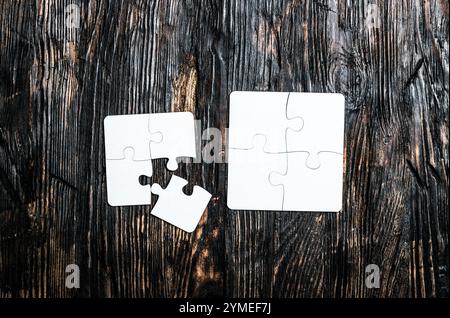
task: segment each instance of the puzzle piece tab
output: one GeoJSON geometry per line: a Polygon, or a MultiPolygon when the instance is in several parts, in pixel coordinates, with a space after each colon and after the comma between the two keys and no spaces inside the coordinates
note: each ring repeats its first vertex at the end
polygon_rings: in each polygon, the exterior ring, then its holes
{"type": "Polygon", "coordinates": [[[275,172],[270,174],[270,181],[272,185],[277,186],[283,185],[284,189],[283,211],[304,211],[327,212],[337,212],[341,210],[342,206],[343,161],[343,156],[339,154],[323,152],[319,154],[321,164],[319,168],[314,170],[309,168],[305,165],[308,153],[304,152],[296,152],[292,153],[288,153],[288,168],[287,173],[277,173],[275,172]]]}
{"type": "Polygon", "coordinates": [[[159,196],[159,197],[151,213],[153,215],[169,223],[178,227],[187,232],[193,232],[195,229],[199,221],[211,198],[211,194],[199,186],[194,186],[192,195],[188,196],[183,193],[182,189],[188,182],[184,179],[177,176],[173,175],[167,187],[163,190],[159,184],[153,184],[151,188],[151,192],[159,196]]]}
{"type": "Polygon", "coordinates": [[[283,191],[282,187],[274,187],[269,181],[269,174],[273,171],[285,171],[287,167],[287,157],[286,153],[267,153],[263,151],[266,140],[264,136],[255,136],[252,148],[246,150],[242,149],[229,149],[228,158],[228,187],[227,204],[230,209],[247,210],[282,210],[283,191]]]}
{"type": "Polygon", "coordinates": [[[139,178],[141,175],[152,176],[152,164],[151,160],[144,160],[134,161],[134,149],[130,148],[125,148],[123,155],[124,159],[106,159],[106,166],[107,190],[108,203],[112,206],[142,205],[151,203],[151,198],[150,185],[142,186],[139,182],[139,178]]]}
{"type": "Polygon", "coordinates": [[[176,160],[179,157],[187,157],[196,158],[195,130],[193,113],[188,112],[173,112],[171,113],[159,113],[151,114],[149,124],[149,129],[150,133],[162,133],[162,139],[159,143],[152,142],[150,145],[151,155],[152,159],[164,158],[168,158],[167,168],[172,171],[176,170],[178,168],[178,164],[176,160]]]}
{"type": "Polygon", "coordinates": [[[253,139],[255,135],[265,135],[268,141],[264,147],[264,151],[269,152],[286,152],[286,130],[300,131],[303,124],[302,119],[293,116],[288,119],[286,112],[289,93],[279,92],[250,92],[234,91],[230,96],[229,142],[229,147],[239,149],[248,149],[252,147],[253,139]]]}

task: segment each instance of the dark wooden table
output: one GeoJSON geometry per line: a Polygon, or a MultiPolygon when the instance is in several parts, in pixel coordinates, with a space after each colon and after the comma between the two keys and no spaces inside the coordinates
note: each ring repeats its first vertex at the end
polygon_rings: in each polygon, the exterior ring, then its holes
{"type": "MultiPolygon", "coordinates": [[[[263,297],[448,297],[449,278],[448,217],[449,156],[449,1],[362,1],[349,6],[347,1],[68,1],[5,0],[0,2],[0,297],[133,297],[216,296],[263,297]],[[213,192],[213,197],[196,231],[190,235],[150,215],[151,206],[114,208],[107,205],[106,194],[103,120],[106,115],[191,110],[200,121],[202,131],[211,126],[224,132],[228,124],[228,95],[234,90],[341,92],[346,96],[346,114],[344,208],[340,214],[232,211],[226,207],[227,164],[183,164],[177,174],[213,192]],[[81,278],[80,289],[65,288],[66,265],[78,264],[81,278]],[[366,267],[370,264],[377,264],[381,271],[380,289],[365,287],[366,267]],[[80,8],[80,26],[76,29],[76,8],[65,14],[68,5],[73,2],[80,8]]],[[[167,182],[169,175],[161,159],[155,164],[155,181],[167,182]]]]}

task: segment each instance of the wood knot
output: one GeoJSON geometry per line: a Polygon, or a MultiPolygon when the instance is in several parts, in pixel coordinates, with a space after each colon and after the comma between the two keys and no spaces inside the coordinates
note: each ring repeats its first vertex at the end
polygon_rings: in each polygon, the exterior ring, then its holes
{"type": "Polygon", "coordinates": [[[346,108],[352,110],[358,110],[364,102],[368,95],[368,85],[370,84],[368,80],[368,68],[359,56],[349,52],[338,52],[330,55],[328,59],[330,61],[330,65],[328,73],[328,87],[329,91],[344,94],[346,98],[346,108]]]}

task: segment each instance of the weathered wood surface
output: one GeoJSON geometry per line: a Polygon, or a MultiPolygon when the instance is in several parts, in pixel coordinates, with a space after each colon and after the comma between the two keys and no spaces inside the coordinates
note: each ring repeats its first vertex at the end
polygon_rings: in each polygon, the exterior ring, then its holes
{"type": "MultiPolygon", "coordinates": [[[[368,23],[369,2],[327,1],[80,1],[81,24],[79,29],[66,28],[64,10],[72,1],[1,0],[0,13],[0,297],[153,297],[209,296],[342,297],[448,297],[448,209],[449,3],[444,0],[376,1],[380,25],[368,23]],[[345,202],[341,214],[229,211],[226,206],[226,164],[184,164],[179,173],[215,194],[195,234],[189,235],[149,215],[152,207],[110,208],[106,202],[105,165],[102,122],[105,115],[188,110],[202,121],[202,129],[213,126],[223,131],[228,125],[228,94],[234,90],[341,92],[346,95],[345,202]],[[81,289],[65,289],[65,267],[73,262],[81,268],[81,289]],[[364,284],[366,264],[378,264],[381,270],[381,288],[368,290],[364,284]]],[[[155,180],[168,180],[162,159],[155,163],[155,180]]]]}

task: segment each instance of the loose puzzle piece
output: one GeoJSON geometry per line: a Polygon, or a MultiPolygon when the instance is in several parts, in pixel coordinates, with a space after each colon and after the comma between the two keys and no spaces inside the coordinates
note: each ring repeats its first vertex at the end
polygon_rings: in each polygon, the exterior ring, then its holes
{"type": "Polygon", "coordinates": [[[233,92],[230,96],[229,143],[229,147],[239,149],[248,149],[252,147],[253,139],[255,135],[263,135],[268,139],[263,151],[274,153],[275,152],[286,152],[286,130],[300,131],[303,124],[301,118],[287,117],[286,112],[289,93],[277,92],[233,92]]]}
{"type": "Polygon", "coordinates": [[[314,170],[309,168],[304,164],[309,153],[303,152],[288,153],[288,168],[287,173],[271,173],[270,178],[271,184],[275,186],[283,185],[284,189],[283,211],[304,211],[327,212],[337,212],[341,210],[342,204],[343,163],[343,156],[339,154],[323,152],[319,153],[320,161],[320,168],[314,170]]]}
{"type": "Polygon", "coordinates": [[[163,113],[151,114],[149,124],[149,130],[151,134],[159,132],[162,133],[162,141],[156,143],[152,142],[150,145],[152,159],[164,158],[168,158],[167,168],[172,171],[176,170],[178,166],[176,158],[181,157],[187,157],[196,158],[195,130],[193,114],[189,112],[175,112],[171,113],[163,113]]]}
{"type": "Polygon", "coordinates": [[[149,126],[150,114],[137,114],[135,115],[115,115],[105,117],[104,122],[106,159],[124,159],[124,149],[130,147],[134,149],[134,160],[147,160],[151,159],[150,146],[150,141],[161,142],[162,137],[161,132],[154,130],[150,134],[149,126]]]}
{"type": "Polygon", "coordinates": [[[274,187],[269,181],[269,174],[273,171],[286,171],[287,165],[287,157],[286,153],[267,153],[263,151],[266,140],[264,136],[255,136],[253,148],[247,149],[236,149],[230,148],[228,155],[228,187],[227,204],[230,209],[251,210],[282,210],[283,191],[282,187],[274,187]]]}
{"type": "Polygon", "coordinates": [[[162,189],[159,184],[152,184],[151,191],[159,197],[151,213],[151,214],[160,218],[165,221],[182,229],[187,232],[191,232],[194,231],[201,217],[211,198],[211,194],[199,186],[194,186],[192,195],[188,196],[183,193],[182,189],[188,182],[184,179],[177,176],[173,175],[166,189],[162,189]]]}
{"type": "Polygon", "coordinates": [[[139,178],[141,175],[152,176],[152,164],[151,160],[141,160],[137,161],[133,160],[135,153],[133,148],[128,147],[123,152],[124,159],[106,159],[107,192],[108,202],[111,206],[143,205],[151,203],[151,196],[150,185],[146,185],[144,186],[139,183],[139,178]]]}
{"type": "Polygon", "coordinates": [[[286,116],[290,118],[302,117],[304,123],[302,130],[297,132],[289,129],[286,134],[288,152],[304,151],[309,153],[306,164],[310,169],[319,169],[320,163],[318,154],[322,151],[333,152],[343,154],[344,129],[345,99],[342,94],[320,93],[290,93],[286,116]]]}

